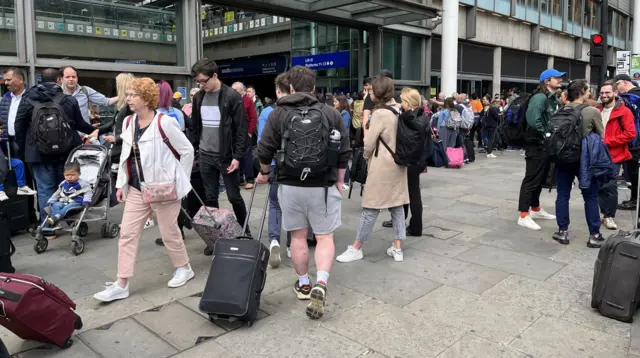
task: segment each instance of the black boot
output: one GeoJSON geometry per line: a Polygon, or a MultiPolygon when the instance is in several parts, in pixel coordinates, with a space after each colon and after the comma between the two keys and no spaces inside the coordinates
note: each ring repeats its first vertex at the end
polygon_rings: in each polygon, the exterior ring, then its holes
{"type": "Polygon", "coordinates": [[[386,228],[392,228],[393,226],[392,221],[390,220],[386,221],[383,221],[382,226],[386,228]]]}

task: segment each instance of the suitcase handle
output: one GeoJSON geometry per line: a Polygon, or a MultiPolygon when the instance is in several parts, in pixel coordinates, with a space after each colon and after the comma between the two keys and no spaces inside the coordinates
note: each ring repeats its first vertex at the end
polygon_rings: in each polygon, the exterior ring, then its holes
{"type": "Polygon", "coordinates": [[[262,269],[261,268],[261,272],[262,274],[264,279],[263,279],[261,287],[258,293],[262,293],[265,287],[266,283],[266,274],[267,276],[266,270],[262,269]]]}
{"type": "MultiPolygon", "coordinates": [[[[211,219],[214,224],[214,228],[219,230],[222,226],[220,223],[216,222],[214,215],[211,212],[199,195],[196,190],[192,187],[191,191],[197,198],[211,219]]],[[[181,204],[181,209],[186,216],[192,221],[192,219],[188,213],[183,209],[181,204]]]]}

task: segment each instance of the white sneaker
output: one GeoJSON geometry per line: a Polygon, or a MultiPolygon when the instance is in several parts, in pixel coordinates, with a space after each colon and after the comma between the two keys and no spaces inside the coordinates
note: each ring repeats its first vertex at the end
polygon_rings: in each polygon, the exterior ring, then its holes
{"type": "Polygon", "coordinates": [[[492,152],[491,154],[486,154],[488,155],[485,157],[490,158],[494,159],[492,158],[497,158],[497,156],[495,156],[492,152]]]}
{"type": "Polygon", "coordinates": [[[617,225],[614,220],[614,218],[604,218],[603,221],[604,224],[607,229],[613,230],[617,230],[617,225]]]}
{"type": "Polygon", "coordinates": [[[277,240],[272,240],[270,244],[270,252],[269,265],[273,268],[278,268],[281,262],[280,251],[280,246],[277,240]]]}
{"type": "Polygon", "coordinates": [[[538,212],[530,210],[530,215],[532,219],[534,219],[555,220],[557,216],[548,213],[543,209],[541,208],[538,212]]]}
{"type": "Polygon", "coordinates": [[[396,262],[402,262],[403,260],[403,253],[402,249],[396,248],[393,246],[392,246],[387,249],[387,255],[393,257],[396,262]]]}
{"type": "Polygon", "coordinates": [[[152,218],[148,218],[146,222],[145,221],[144,230],[145,230],[155,226],[155,223],[153,219],[152,218]]]}
{"type": "Polygon", "coordinates": [[[174,274],[172,279],[168,283],[168,287],[173,288],[181,287],[187,283],[191,279],[195,276],[193,271],[189,265],[189,269],[185,269],[181,267],[177,268],[174,274]]]}
{"type": "Polygon", "coordinates": [[[8,200],[9,198],[4,191],[0,191],[0,202],[3,201],[8,200]]]}
{"type": "Polygon", "coordinates": [[[523,218],[521,217],[519,218],[517,223],[521,226],[532,230],[541,230],[541,227],[532,219],[530,215],[527,215],[527,216],[523,218]]]}
{"type": "Polygon", "coordinates": [[[125,299],[129,297],[129,284],[127,283],[126,287],[123,288],[118,285],[117,282],[107,282],[104,290],[93,295],[93,297],[97,300],[104,302],[111,302],[115,300],[125,299]]]}
{"type": "Polygon", "coordinates": [[[36,195],[37,193],[36,191],[32,189],[27,186],[23,186],[17,189],[17,195],[22,195],[29,196],[36,195]]]}
{"type": "Polygon", "coordinates": [[[350,189],[349,185],[345,184],[343,184],[342,187],[343,190],[348,190],[350,189]]]}
{"type": "Polygon", "coordinates": [[[363,255],[362,250],[354,248],[352,245],[349,245],[346,251],[340,255],[335,258],[339,262],[346,263],[358,260],[363,259],[363,255]]]}
{"type": "Polygon", "coordinates": [[[291,258],[291,251],[290,247],[287,247],[286,252],[287,250],[287,257],[290,258],[291,258]]]}

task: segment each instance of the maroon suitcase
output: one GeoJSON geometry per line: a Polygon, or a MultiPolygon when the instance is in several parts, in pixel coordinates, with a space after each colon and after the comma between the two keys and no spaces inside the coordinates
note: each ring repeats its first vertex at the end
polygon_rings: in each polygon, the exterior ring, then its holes
{"type": "Polygon", "coordinates": [[[82,320],[75,312],[76,305],[62,290],[39,277],[26,274],[18,274],[0,273],[0,324],[21,338],[27,340],[32,340],[56,345],[66,349],[72,345],[71,337],[74,331],[82,328],[82,320]]]}

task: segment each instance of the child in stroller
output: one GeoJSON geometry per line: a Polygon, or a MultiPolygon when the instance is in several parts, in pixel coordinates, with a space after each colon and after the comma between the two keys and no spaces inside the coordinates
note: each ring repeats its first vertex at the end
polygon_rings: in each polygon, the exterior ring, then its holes
{"type": "Polygon", "coordinates": [[[64,169],[64,174],[65,180],[59,184],[58,189],[48,201],[45,210],[49,216],[46,219],[48,226],[43,227],[48,231],[62,219],[71,209],[83,206],[87,208],[91,205],[93,193],[93,190],[90,184],[80,178],[81,168],[79,162],[70,162],[65,164],[64,169]]]}

